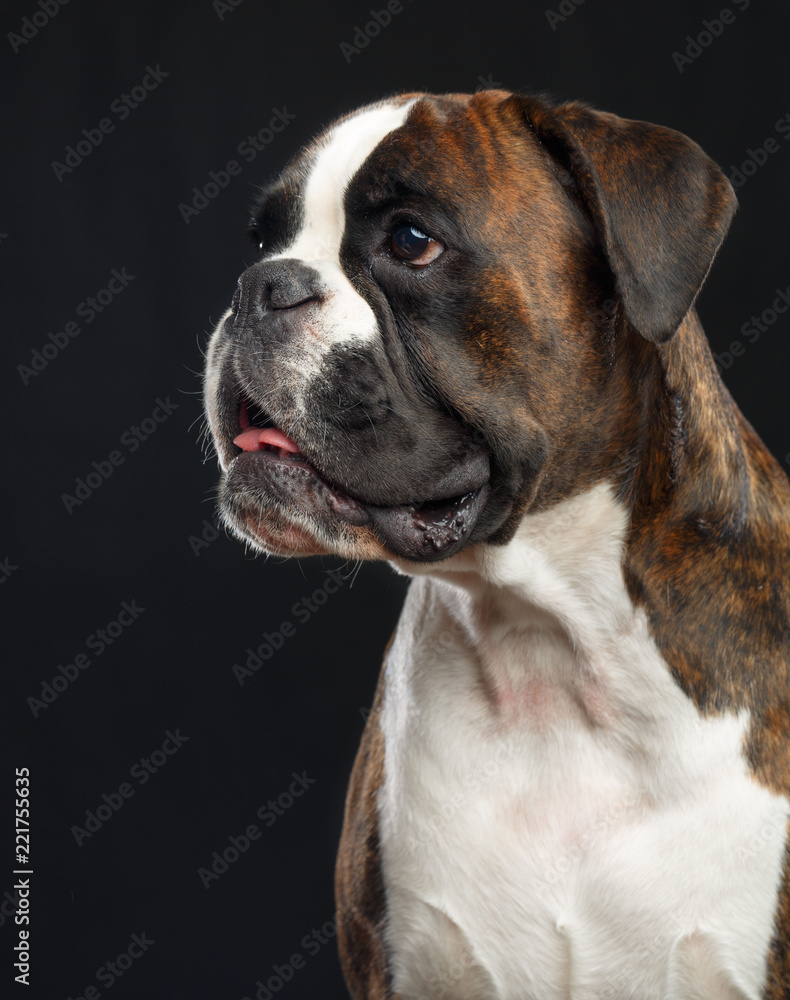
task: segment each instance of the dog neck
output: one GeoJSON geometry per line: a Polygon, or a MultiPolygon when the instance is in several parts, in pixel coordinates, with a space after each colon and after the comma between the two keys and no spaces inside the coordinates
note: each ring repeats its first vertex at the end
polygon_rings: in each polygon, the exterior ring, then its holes
{"type": "MultiPolygon", "coordinates": [[[[642,415],[631,438],[632,453],[622,464],[640,470],[630,476],[614,473],[543,509],[527,511],[508,543],[475,545],[444,562],[424,566],[396,565],[400,571],[423,578],[445,608],[463,642],[479,664],[481,685],[500,716],[520,716],[527,709],[536,721],[551,717],[550,707],[561,702],[572,712],[575,706],[590,725],[609,725],[613,709],[612,674],[620,675],[623,648],[638,634],[640,643],[653,646],[698,707],[704,708],[721,672],[736,669],[732,662],[744,645],[732,635],[732,624],[722,620],[716,632],[700,631],[708,616],[696,605],[731,572],[725,538],[746,523],[759,526],[760,495],[787,489],[764,449],[743,448],[744,435],[752,433],[719,380],[699,323],[692,311],[675,340],[660,352],[648,379],[640,385],[642,415]],[[679,573],[689,577],[681,608],[676,588],[679,573]],[[748,455],[756,455],[765,468],[757,469],[748,455]],[[678,647],[677,633],[684,635],[685,648],[678,647]]],[[[757,627],[752,658],[765,657],[757,627]]],[[[770,560],[770,531],[758,539],[770,560]]],[[[733,708],[747,707],[742,696],[733,691],[733,708]]],[[[748,594],[735,591],[729,601],[748,601],[748,594]]],[[[784,525],[784,554],[790,534],[784,525]]]]}
{"type": "Polygon", "coordinates": [[[445,563],[428,568],[425,583],[450,617],[460,643],[470,649],[479,665],[481,684],[497,714],[510,719],[528,712],[537,721],[545,721],[560,704],[573,713],[580,712],[591,725],[607,723],[606,696],[609,653],[635,613],[624,584],[621,566],[628,516],[609,483],[602,483],[583,494],[562,502],[549,510],[525,516],[515,536],[504,546],[478,545],[445,563]]]}

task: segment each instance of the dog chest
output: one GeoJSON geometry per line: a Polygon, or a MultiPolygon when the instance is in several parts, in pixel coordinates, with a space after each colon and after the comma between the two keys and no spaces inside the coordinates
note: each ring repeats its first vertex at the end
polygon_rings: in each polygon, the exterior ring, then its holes
{"type": "MultiPolygon", "coordinates": [[[[388,661],[383,727],[386,747],[385,778],[378,804],[388,908],[388,938],[396,988],[403,997],[509,1000],[609,997],[759,997],[765,975],[785,838],[787,803],[758,785],[748,773],[741,752],[747,717],[702,718],[674,683],[648,636],[646,623],[635,615],[608,667],[602,709],[607,725],[594,725],[576,707],[577,695],[546,681],[547,671],[506,687],[520,711],[493,707],[474,652],[426,580],[415,582],[388,661]]],[[[537,657],[559,677],[564,650],[536,632],[537,657]]]]}

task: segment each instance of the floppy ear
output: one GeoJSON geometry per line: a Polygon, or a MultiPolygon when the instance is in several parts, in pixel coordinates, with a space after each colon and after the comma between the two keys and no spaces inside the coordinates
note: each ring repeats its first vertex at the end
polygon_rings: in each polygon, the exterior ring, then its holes
{"type": "Polygon", "coordinates": [[[628,322],[647,339],[659,343],[667,341],[677,330],[701,288],[738,205],[732,187],[720,169],[698,145],[679,132],[645,122],[622,119],[575,102],[552,106],[540,99],[528,98],[525,102],[529,124],[549,154],[571,173],[579,197],[594,223],[628,322]]]}

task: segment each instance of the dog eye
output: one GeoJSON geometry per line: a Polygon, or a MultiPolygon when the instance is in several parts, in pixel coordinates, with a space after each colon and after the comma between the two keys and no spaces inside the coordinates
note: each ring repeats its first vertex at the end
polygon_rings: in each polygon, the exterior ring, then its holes
{"type": "Polygon", "coordinates": [[[394,229],[390,237],[390,247],[393,253],[401,260],[413,267],[423,267],[429,264],[443,252],[444,248],[440,242],[427,235],[413,225],[407,224],[401,224],[394,229]]]}

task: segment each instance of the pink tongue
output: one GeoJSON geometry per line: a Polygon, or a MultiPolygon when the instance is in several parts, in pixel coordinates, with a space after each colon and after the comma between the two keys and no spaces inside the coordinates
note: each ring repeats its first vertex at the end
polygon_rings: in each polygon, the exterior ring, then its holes
{"type": "Polygon", "coordinates": [[[235,438],[233,443],[247,453],[260,450],[267,445],[282,449],[293,454],[300,454],[299,446],[277,428],[269,428],[263,429],[252,427],[248,427],[235,438]]]}

